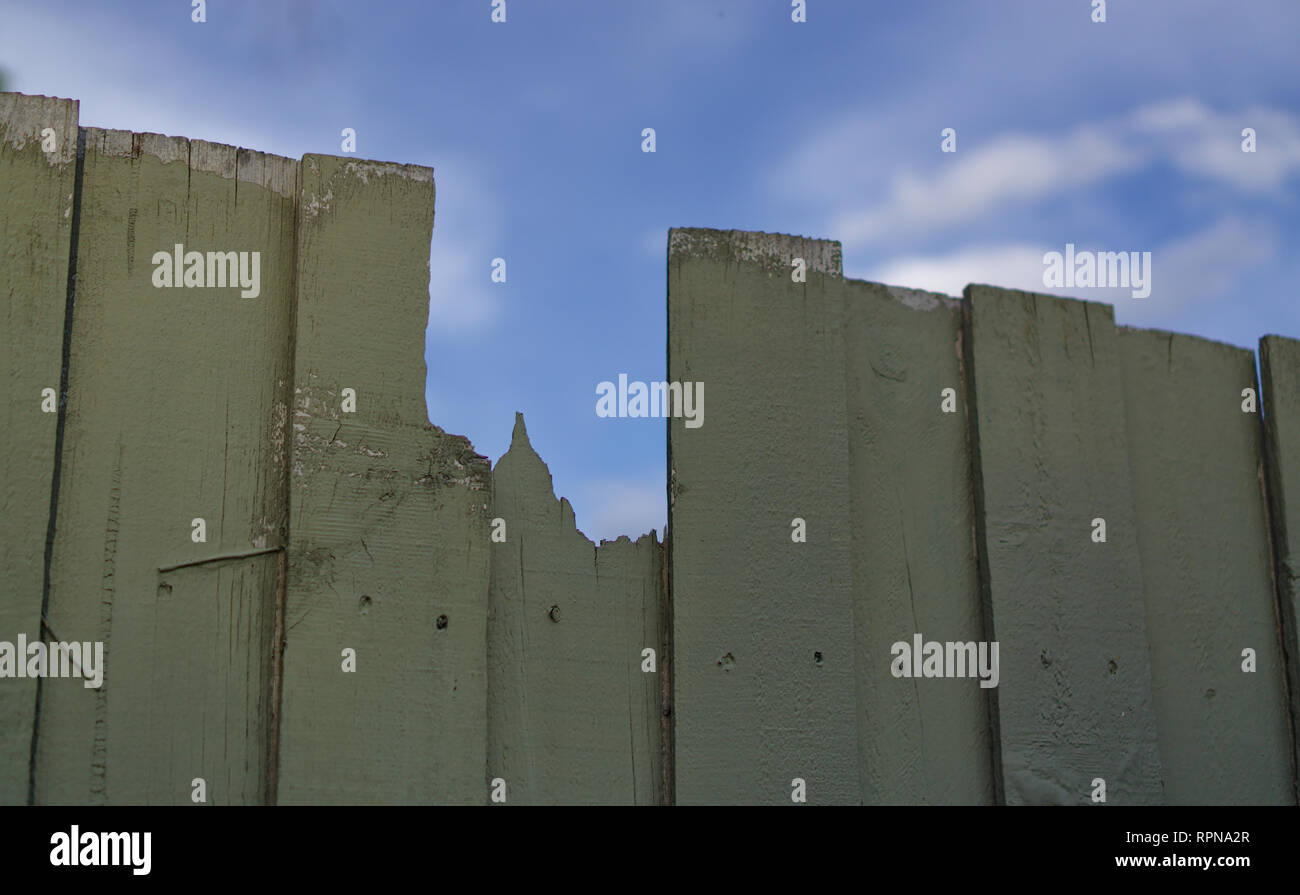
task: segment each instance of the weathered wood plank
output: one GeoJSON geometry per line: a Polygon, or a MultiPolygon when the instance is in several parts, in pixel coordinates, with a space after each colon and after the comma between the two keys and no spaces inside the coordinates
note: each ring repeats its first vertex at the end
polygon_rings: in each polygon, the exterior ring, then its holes
{"type": "Polygon", "coordinates": [[[863,800],[869,804],[991,804],[993,791],[987,692],[976,679],[900,678],[891,674],[892,644],[902,641],[911,646],[916,632],[935,642],[976,642],[984,640],[973,532],[974,525],[961,353],[961,307],[958,301],[940,295],[857,281],[844,281],[846,359],[858,697],[858,734],[863,800]],[[951,412],[944,412],[944,389],[951,389],[951,412]]]}
{"type": "Polygon", "coordinates": [[[294,265],[294,161],[181,138],[87,129],[68,405],[49,610],[50,626],[59,639],[103,641],[107,671],[101,689],[84,689],[78,681],[45,681],[38,726],[37,801],[45,803],[190,803],[194,778],[203,778],[209,804],[259,803],[264,797],[269,711],[267,700],[279,562],[285,519],[285,440],[290,369],[288,351],[294,265]],[[243,298],[239,286],[158,288],[154,252],[173,253],[176,243],[197,252],[259,252],[259,295],[243,298]],[[199,517],[206,523],[206,543],[195,543],[191,521],[199,517]],[[242,559],[200,562],[234,554],[242,559]]]}
{"type": "Polygon", "coordinates": [[[663,769],[660,730],[663,618],[659,547],[654,534],[595,545],[578,530],[569,501],[555,499],[550,472],[529,443],[522,416],[516,418],[511,447],[493,469],[493,514],[504,522],[504,541],[493,544],[488,625],[488,774],[506,781],[507,804],[655,804],[660,800],[663,769]],[[643,672],[643,649],[654,650],[655,672],[643,672]]]}
{"type": "Polygon", "coordinates": [[[674,230],[670,232],[668,271],[668,380],[708,385],[702,426],[686,429],[686,418],[669,420],[671,585],[674,653],[676,801],[680,804],[723,802],[791,804],[794,779],[803,779],[809,804],[859,802],[855,656],[845,403],[839,244],[738,231],[674,230]],[[807,282],[792,282],[793,258],[806,259],[807,282]],[[792,542],[796,517],[806,522],[806,543],[792,542]]]}
{"type": "Polygon", "coordinates": [[[1286,663],[1291,731],[1293,782],[1296,767],[1300,765],[1300,636],[1297,620],[1300,615],[1300,341],[1270,334],[1260,339],[1259,352],[1262,390],[1261,395],[1266,437],[1266,467],[1275,573],[1279,638],[1286,663]]]}
{"type": "Polygon", "coordinates": [[[486,801],[486,619],[488,586],[490,475],[488,463],[463,439],[427,423],[424,358],[434,186],[429,169],[310,155],[303,160],[299,229],[289,558],[278,792],[279,803],[482,803],[486,801]],[[355,649],[356,672],[342,671],[342,650],[355,649]],[[355,413],[342,411],[342,390],[355,389],[355,413]]]}
{"type": "Polygon", "coordinates": [[[1121,328],[1119,334],[1129,455],[1133,481],[1152,668],[1152,685],[1166,797],[1170,804],[1252,804],[1293,803],[1290,745],[1283,664],[1278,640],[1264,491],[1259,416],[1242,412],[1242,389],[1256,389],[1253,352],[1220,343],[1159,331],[1121,328]],[[1242,650],[1254,649],[1258,670],[1244,674],[1242,650]]]}
{"type": "MultiPolygon", "coordinates": [[[[43,637],[40,621],[52,476],[56,465],[57,412],[45,412],[47,388],[59,393],[72,226],[78,123],[77,101],[0,92],[0,301],[4,302],[0,325],[0,452],[5,465],[0,503],[0,641],[16,644],[20,634],[33,642],[43,637]],[[42,132],[52,129],[53,151],[44,151],[42,132]]],[[[30,752],[38,682],[32,678],[0,678],[0,806],[26,803],[28,796],[30,752]]]]}
{"type": "Polygon", "coordinates": [[[1128,459],[1119,353],[1111,306],[972,285],[966,291],[964,353],[973,388],[972,417],[976,472],[977,530],[987,636],[1000,643],[1001,681],[994,691],[998,786],[1006,803],[1089,804],[1095,778],[1105,780],[1107,803],[1149,804],[1163,801],[1142,593],[1142,578],[1128,459]],[[1106,543],[1093,542],[1093,519],[1105,519],[1106,543]]]}

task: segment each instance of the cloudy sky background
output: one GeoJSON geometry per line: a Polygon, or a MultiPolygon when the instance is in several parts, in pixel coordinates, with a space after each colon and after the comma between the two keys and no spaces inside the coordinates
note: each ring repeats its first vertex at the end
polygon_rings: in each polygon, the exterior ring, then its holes
{"type": "Polygon", "coordinates": [[[0,1],[0,65],[12,90],[80,99],[82,125],[184,135],[296,157],[308,152],[338,153],[342,127],[356,128],[358,157],[431,165],[438,185],[427,352],[429,417],[495,461],[507,448],[516,409],[586,535],[607,538],[664,528],[664,422],[595,417],[595,385],[622,372],[647,381],[665,376],[665,244],[672,225],[785,232],[843,241],[845,275],[955,294],[971,281],[1042,291],[1043,254],[1073,243],[1081,249],[1153,252],[1152,294],[1133,300],[1127,290],[1059,290],[1114,304],[1118,322],[1195,334],[1254,349],[1265,332],[1300,337],[1300,4],[1293,0],[1110,0],[1105,25],[1091,22],[1091,0],[914,0],[808,0],[808,23],[791,23],[789,0],[508,0],[506,25],[490,23],[490,0],[365,3],[294,0],[210,0],[205,25],[190,22],[190,0],[0,1]],[[508,261],[508,283],[490,283],[490,264],[499,255],[508,261]],[[940,153],[940,130],[956,128],[958,153],[940,153]],[[640,152],[643,127],[657,129],[657,153],[640,152]],[[1244,127],[1257,130],[1258,152],[1239,151],[1244,127]]]}

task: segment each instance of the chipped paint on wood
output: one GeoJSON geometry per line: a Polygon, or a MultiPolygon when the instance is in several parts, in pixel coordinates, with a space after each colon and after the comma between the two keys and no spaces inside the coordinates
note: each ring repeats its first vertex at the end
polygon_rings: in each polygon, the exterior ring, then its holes
{"type": "MultiPolygon", "coordinates": [[[[331,213],[299,219],[294,424],[278,803],[482,803],[486,797],[486,732],[489,464],[464,440],[426,422],[424,336],[428,311],[429,253],[435,186],[422,176],[374,177],[347,159],[309,155],[303,159],[302,206],[327,196],[331,213]],[[342,388],[356,389],[356,413],[341,412],[342,388]],[[356,649],[357,672],[342,672],[341,650],[356,649]],[[382,296],[383,314],[360,296],[382,296]]],[[[378,166],[398,174],[410,166],[378,166]]]]}

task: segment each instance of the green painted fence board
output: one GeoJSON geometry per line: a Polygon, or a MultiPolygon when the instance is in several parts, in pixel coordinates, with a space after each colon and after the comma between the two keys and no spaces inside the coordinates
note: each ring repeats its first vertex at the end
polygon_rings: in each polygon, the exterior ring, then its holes
{"type": "Polygon", "coordinates": [[[1259,349],[1262,390],[1261,394],[1266,434],[1267,473],[1277,596],[1278,635],[1287,666],[1290,723],[1292,727],[1293,770],[1300,762],[1300,712],[1300,638],[1296,621],[1300,612],[1300,341],[1270,334],[1261,339],[1259,349]]]}
{"type": "Polygon", "coordinates": [[[1294,803],[1283,660],[1279,649],[1264,491],[1259,416],[1242,412],[1242,389],[1256,389],[1253,352],[1203,339],[1152,330],[1121,329],[1118,337],[1122,363],[1129,457],[1135,496],[1152,672],[1152,687],[1167,801],[1171,804],[1249,804],[1294,803]],[[1256,650],[1257,671],[1244,673],[1242,650],[1256,650]]]}
{"type": "Polygon", "coordinates": [[[804,779],[809,804],[859,802],[855,655],[841,301],[840,254],[838,243],[733,231],[672,230],[668,244],[668,380],[706,384],[703,425],[688,429],[684,419],[669,419],[670,508],[676,803],[723,802],[792,804],[793,779],[804,779]],[[806,520],[807,543],[792,542],[792,519],[806,520]],[[793,258],[806,260],[807,283],[792,282],[793,258]]]}
{"type": "Polygon", "coordinates": [[[994,697],[1000,792],[1007,803],[1090,804],[1094,779],[1104,779],[1109,804],[1149,804],[1162,802],[1133,494],[1128,465],[1119,352],[1111,306],[972,285],[966,291],[965,351],[967,374],[972,377],[978,542],[988,637],[1000,643],[1000,683],[994,697]],[[1105,519],[1107,542],[1092,542],[1093,518],[1105,519]]]}
{"type": "Polygon", "coordinates": [[[50,803],[191,803],[191,780],[202,778],[211,804],[256,803],[264,799],[269,713],[267,699],[279,561],[274,552],[284,530],[284,453],[293,267],[295,162],[229,147],[156,135],[87,129],[68,408],[48,619],[56,639],[104,641],[107,670],[102,688],[85,690],[79,681],[46,680],[38,720],[37,802],[50,803]],[[238,288],[157,288],[153,253],[172,252],[178,242],[187,250],[260,252],[260,295],[245,299],[238,288]],[[206,521],[206,543],[192,541],[193,518],[206,521]]]}
{"type": "Polygon", "coordinates": [[[301,163],[290,529],[278,786],[279,803],[483,803],[486,799],[486,621],[488,586],[489,464],[464,440],[426,422],[424,353],[434,192],[431,169],[309,155],[301,163]],[[343,672],[342,650],[356,650],[356,672],[343,672]],[[342,412],[343,389],[355,389],[356,411],[342,412]]]}
{"type": "MultiPolygon", "coordinates": [[[[0,324],[0,423],[0,456],[4,457],[3,491],[0,495],[0,641],[16,644],[20,633],[31,642],[42,638],[40,619],[52,474],[55,468],[57,413],[43,412],[43,389],[59,391],[73,206],[78,117],[77,101],[4,93],[0,95],[0,298],[4,303],[0,324]],[[53,152],[44,152],[42,131],[53,129],[53,152]]],[[[35,678],[0,678],[0,806],[27,802],[31,740],[37,689],[35,678]]]]}
{"type": "Polygon", "coordinates": [[[488,626],[488,776],[506,781],[507,804],[657,804],[662,783],[660,666],[664,661],[660,548],[653,534],[594,545],[577,529],[571,504],[555,498],[550,473],[529,443],[522,416],[517,416],[510,449],[493,468],[494,516],[503,520],[505,540],[493,544],[488,626]],[[653,649],[654,673],[642,671],[644,649],[653,649]]]}
{"type": "Polygon", "coordinates": [[[849,280],[844,281],[846,360],[857,660],[858,730],[863,800],[870,804],[987,804],[994,799],[986,692],[975,679],[899,678],[891,675],[892,645],[900,640],[911,646],[915,632],[936,641],[983,641],[979,586],[974,552],[972,495],[960,352],[961,314],[959,301],[935,294],[849,280]],[[953,413],[943,413],[941,392],[953,388],[953,413]]]}

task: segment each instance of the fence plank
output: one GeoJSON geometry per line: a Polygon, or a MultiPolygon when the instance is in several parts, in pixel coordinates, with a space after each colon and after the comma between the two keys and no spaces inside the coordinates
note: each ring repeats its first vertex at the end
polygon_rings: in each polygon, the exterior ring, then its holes
{"type": "Polygon", "coordinates": [[[972,422],[976,467],[977,528],[988,636],[1000,643],[1001,680],[994,697],[1000,790],[1007,803],[1090,803],[1095,779],[1104,779],[1108,803],[1159,803],[1162,799],[1132,488],[1128,466],[1119,355],[1111,306],[972,285],[966,291],[964,350],[973,388],[972,422]],[[1105,519],[1106,543],[1092,541],[1094,518],[1105,519]]]}
{"type": "Polygon", "coordinates": [[[284,444],[293,271],[294,161],[181,138],[87,129],[67,419],[48,619],[55,639],[103,641],[107,668],[102,688],[85,690],[79,681],[46,680],[38,720],[37,801],[58,803],[191,803],[193,779],[203,778],[209,804],[256,803],[263,800],[268,727],[267,691],[278,560],[272,551],[280,545],[284,523],[284,444]],[[234,288],[157,288],[154,252],[172,253],[177,243],[187,251],[260,251],[260,295],[246,298],[234,288]],[[206,543],[192,540],[194,518],[206,522],[206,543]]]}
{"type": "MultiPolygon", "coordinates": [[[[30,642],[43,637],[40,621],[52,475],[55,471],[57,412],[44,412],[43,389],[59,392],[73,207],[78,118],[77,101],[0,92],[0,264],[0,298],[5,301],[0,332],[4,364],[0,376],[0,455],[6,459],[0,510],[0,640],[16,645],[20,633],[30,642]],[[53,129],[53,151],[44,152],[42,131],[53,129]]],[[[36,678],[21,678],[0,682],[0,806],[26,803],[28,796],[30,750],[37,689],[36,678]]]]}
{"type": "Polygon", "coordinates": [[[844,382],[839,245],[777,235],[701,230],[672,230],[668,266],[668,381],[703,382],[709,387],[702,426],[686,429],[686,419],[669,419],[670,508],[676,803],[725,802],[791,804],[795,778],[803,779],[809,804],[859,802],[854,632],[844,382]],[[793,258],[806,260],[807,283],[792,282],[793,258]],[[806,522],[806,543],[792,542],[796,517],[806,522]]]}
{"type": "Polygon", "coordinates": [[[1152,669],[1152,687],[1167,801],[1172,804],[1261,804],[1294,802],[1284,675],[1275,622],[1275,603],[1264,498],[1259,417],[1241,410],[1243,388],[1256,389],[1253,352],[1202,339],[1151,330],[1119,330],[1129,454],[1133,480],[1152,669]],[[1256,651],[1257,672],[1242,673],[1243,648],[1256,651]]]}
{"type": "Polygon", "coordinates": [[[845,329],[856,634],[860,763],[864,801],[868,803],[991,803],[993,791],[986,691],[974,680],[895,678],[891,672],[892,644],[901,641],[911,646],[916,632],[927,640],[968,642],[984,640],[973,532],[974,524],[960,351],[961,302],[934,294],[845,280],[845,329]],[[943,412],[943,389],[952,388],[952,413],[943,412]]]}
{"type": "Polygon", "coordinates": [[[493,470],[494,516],[503,520],[505,541],[493,544],[488,626],[488,774],[506,781],[508,804],[657,804],[662,780],[659,668],[662,658],[663,620],[659,546],[652,532],[633,542],[626,538],[596,546],[578,531],[569,501],[554,498],[550,472],[529,443],[522,416],[517,416],[511,446],[493,470]],[[642,672],[643,651],[654,650],[655,673],[642,672]]]}
{"type": "Polygon", "coordinates": [[[1300,610],[1300,341],[1269,334],[1260,340],[1259,351],[1262,386],[1261,396],[1266,435],[1266,467],[1275,569],[1279,631],[1283,654],[1286,660],[1293,755],[1293,782],[1295,768],[1300,765],[1300,637],[1297,620],[1300,610]]]}
{"type": "Polygon", "coordinates": [[[424,353],[434,188],[431,169],[310,155],[302,160],[298,252],[298,296],[295,352],[291,520],[278,790],[279,803],[483,803],[486,799],[486,611],[488,588],[490,468],[463,437],[448,435],[426,422],[424,353]],[[342,411],[343,389],[355,389],[355,413],[342,411]],[[344,649],[356,650],[356,672],[343,672],[344,649]]]}

